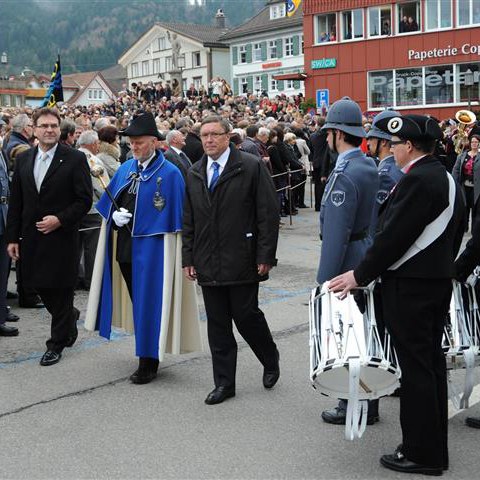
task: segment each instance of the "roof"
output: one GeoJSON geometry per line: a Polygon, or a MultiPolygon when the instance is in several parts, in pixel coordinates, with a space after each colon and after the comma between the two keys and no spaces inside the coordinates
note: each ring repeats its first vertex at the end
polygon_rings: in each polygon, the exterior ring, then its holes
{"type": "Polygon", "coordinates": [[[229,40],[245,36],[284,29],[299,27],[303,27],[303,13],[301,8],[298,9],[292,17],[282,17],[275,19],[270,19],[270,4],[267,4],[260,12],[241,25],[235,28],[230,30],[219,39],[222,41],[229,40]]]}
{"type": "Polygon", "coordinates": [[[62,75],[62,85],[64,89],[73,89],[77,90],[73,96],[68,100],[68,103],[72,104],[80,97],[83,92],[90,84],[95,78],[99,77],[106,85],[113,94],[115,90],[110,86],[109,82],[105,79],[100,71],[94,71],[92,72],[88,72],[78,73],[74,74],[62,75]]]}
{"type": "Polygon", "coordinates": [[[219,40],[228,30],[227,28],[220,28],[210,25],[188,24],[182,23],[178,23],[156,22],[156,24],[166,29],[197,41],[201,43],[205,46],[212,46],[227,47],[226,44],[219,40]]]}

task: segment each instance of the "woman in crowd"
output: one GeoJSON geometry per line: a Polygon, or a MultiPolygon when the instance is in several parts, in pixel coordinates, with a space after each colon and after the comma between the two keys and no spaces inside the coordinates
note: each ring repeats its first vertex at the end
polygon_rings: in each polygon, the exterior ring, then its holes
{"type": "Polygon", "coordinates": [[[471,136],[469,144],[469,148],[459,155],[453,169],[452,174],[455,179],[463,188],[465,193],[467,213],[467,218],[472,211],[472,224],[476,214],[478,197],[480,196],[480,156],[479,152],[480,136],[476,134],[471,136]]]}
{"type": "Polygon", "coordinates": [[[118,131],[116,127],[112,126],[107,126],[102,128],[98,131],[98,135],[100,143],[98,157],[104,164],[106,168],[108,176],[111,178],[119,167],[120,165],[120,151],[118,135],[118,131]]]}

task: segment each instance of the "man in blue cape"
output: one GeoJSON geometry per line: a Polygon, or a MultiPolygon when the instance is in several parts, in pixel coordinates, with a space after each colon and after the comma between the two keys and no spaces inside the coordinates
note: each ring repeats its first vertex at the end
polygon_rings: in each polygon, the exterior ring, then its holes
{"type": "Polygon", "coordinates": [[[112,324],[131,330],[132,325],[121,291],[118,268],[127,287],[132,306],[136,348],[136,354],[139,358],[139,368],[129,377],[132,382],[138,384],[148,383],[156,377],[159,363],[165,352],[179,353],[201,349],[195,289],[182,281],[181,266],[181,237],[183,202],[185,186],[183,178],[178,168],[166,160],[160,151],[155,150],[156,140],[161,138],[157,129],[153,115],[147,112],[135,118],[122,135],[129,136],[134,158],[121,165],[96,207],[104,220],[98,248],[87,312],[86,328],[90,330],[98,329],[101,336],[110,338],[112,324]]]}

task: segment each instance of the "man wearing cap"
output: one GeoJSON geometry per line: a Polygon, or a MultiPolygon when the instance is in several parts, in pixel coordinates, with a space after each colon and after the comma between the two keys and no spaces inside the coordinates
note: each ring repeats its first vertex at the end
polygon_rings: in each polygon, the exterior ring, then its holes
{"type": "MultiPolygon", "coordinates": [[[[347,96],[332,105],[327,115],[325,125],[321,128],[326,131],[329,149],[339,154],[336,164],[326,184],[320,207],[320,237],[322,241],[317,281],[321,284],[358,265],[371,243],[369,231],[379,181],[375,162],[364,154],[359,148],[365,135],[362,125],[362,114],[359,105],[347,96]]],[[[344,425],[346,421],[347,402],[342,399],[337,407],[322,412],[322,419],[328,423],[344,425]]],[[[378,411],[369,410],[367,424],[372,424],[378,420],[378,411]]]]}
{"type": "Polygon", "coordinates": [[[341,293],[341,297],[358,285],[366,285],[381,276],[383,315],[397,353],[402,373],[402,385],[400,397],[400,416],[403,439],[393,454],[382,456],[380,461],[385,468],[401,472],[440,475],[448,468],[447,427],[448,422],[446,364],[442,348],[443,329],[451,297],[451,280],[455,273],[454,260],[463,236],[464,218],[463,198],[457,186],[438,159],[432,155],[436,140],[441,138],[442,132],[437,122],[425,116],[408,115],[378,120],[378,128],[392,135],[391,141],[396,163],[405,175],[398,183],[382,209],[375,238],[363,261],[355,268],[330,281],[330,289],[341,293]]]}
{"type": "Polygon", "coordinates": [[[185,186],[182,175],[176,166],[166,160],[161,152],[155,150],[155,141],[160,138],[152,113],[146,113],[136,117],[121,134],[130,138],[133,158],[123,163],[112,178],[108,188],[95,206],[106,223],[106,234],[101,234],[87,312],[86,329],[98,329],[101,336],[110,338],[112,324],[131,330],[130,320],[122,309],[118,278],[119,269],[127,287],[132,304],[136,349],[136,354],[139,358],[139,366],[129,379],[136,384],[147,384],[156,377],[159,363],[165,352],[179,353],[200,349],[199,337],[198,312],[194,288],[189,282],[182,282],[181,259],[181,239],[183,200],[185,186]]]}

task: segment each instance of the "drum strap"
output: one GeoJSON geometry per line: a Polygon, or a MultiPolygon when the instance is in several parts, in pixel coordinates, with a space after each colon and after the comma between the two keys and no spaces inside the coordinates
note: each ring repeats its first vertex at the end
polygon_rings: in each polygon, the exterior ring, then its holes
{"type": "Polygon", "coordinates": [[[446,229],[453,215],[456,191],[455,181],[451,175],[447,172],[447,176],[449,184],[449,204],[445,210],[433,221],[425,227],[423,231],[402,257],[388,268],[388,270],[396,270],[418,253],[425,249],[441,236],[446,229]]]}
{"type": "Polygon", "coordinates": [[[465,380],[462,392],[452,383],[450,371],[448,380],[449,384],[449,396],[456,409],[459,410],[469,408],[469,399],[473,390],[474,382],[474,371],[473,369],[475,365],[475,352],[473,347],[470,347],[462,352],[464,357],[465,365],[465,380]]]}
{"type": "Polygon", "coordinates": [[[360,358],[354,358],[349,360],[349,398],[347,408],[345,434],[347,440],[353,440],[356,438],[361,438],[366,428],[367,417],[368,415],[368,400],[362,400],[360,402],[358,393],[360,388],[360,369],[361,367],[360,358]]]}

